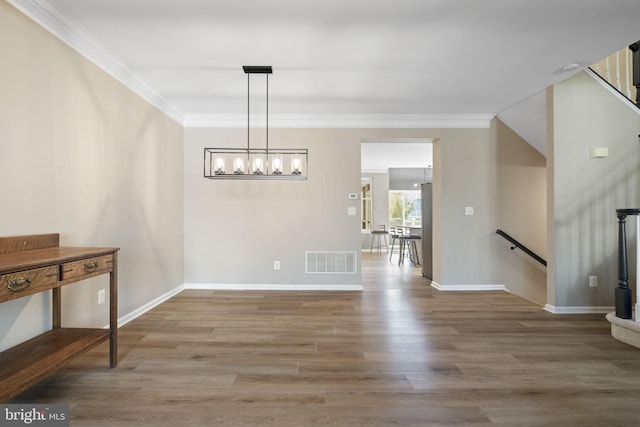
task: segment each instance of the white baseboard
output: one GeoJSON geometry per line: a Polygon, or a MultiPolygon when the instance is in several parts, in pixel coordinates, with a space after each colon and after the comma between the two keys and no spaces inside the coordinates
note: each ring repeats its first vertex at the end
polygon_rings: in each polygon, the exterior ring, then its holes
{"type": "Polygon", "coordinates": [[[548,304],[544,305],[544,310],[554,314],[605,314],[615,310],[615,307],[611,306],[555,306],[548,304]]]}
{"type": "Polygon", "coordinates": [[[215,290],[257,290],[262,291],[266,290],[287,291],[362,291],[364,286],[355,284],[233,284],[211,283],[184,283],[184,289],[215,290]]]}
{"type": "MultiPolygon", "coordinates": [[[[162,303],[168,300],[180,292],[184,289],[184,285],[182,285],[158,297],[146,304],[123,316],[118,319],[118,327],[121,327],[147,312],[162,303]]],[[[110,326],[108,325],[103,328],[107,328],[110,326]]]]}
{"type": "Polygon", "coordinates": [[[442,285],[432,280],[431,286],[440,291],[507,291],[505,285],[497,284],[484,284],[452,285],[442,285]]]}

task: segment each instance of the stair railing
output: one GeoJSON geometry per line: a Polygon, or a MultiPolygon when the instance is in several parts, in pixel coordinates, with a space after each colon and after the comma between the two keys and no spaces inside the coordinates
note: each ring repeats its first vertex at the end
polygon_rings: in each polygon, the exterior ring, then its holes
{"type": "Polygon", "coordinates": [[[594,64],[589,68],[613,88],[640,108],[640,40],[626,48],[622,49],[594,64]]]}
{"type": "Polygon", "coordinates": [[[548,263],[544,259],[535,253],[505,232],[500,229],[496,229],[496,233],[504,238],[513,244],[510,249],[515,250],[516,248],[520,249],[525,253],[533,258],[540,263],[546,267],[548,263]]]}

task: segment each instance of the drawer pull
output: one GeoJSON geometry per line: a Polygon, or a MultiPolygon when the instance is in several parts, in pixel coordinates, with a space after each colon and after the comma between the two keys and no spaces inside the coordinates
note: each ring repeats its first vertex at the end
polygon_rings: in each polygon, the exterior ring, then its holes
{"type": "Polygon", "coordinates": [[[95,271],[98,267],[98,262],[96,261],[92,262],[86,263],[84,265],[84,270],[86,273],[90,273],[95,271]]]}
{"type": "Polygon", "coordinates": [[[9,290],[13,292],[17,292],[21,291],[25,289],[31,285],[31,280],[29,277],[25,278],[21,277],[22,278],[13,279],[9,280],[8,286],[7,286],[9,290]]]}

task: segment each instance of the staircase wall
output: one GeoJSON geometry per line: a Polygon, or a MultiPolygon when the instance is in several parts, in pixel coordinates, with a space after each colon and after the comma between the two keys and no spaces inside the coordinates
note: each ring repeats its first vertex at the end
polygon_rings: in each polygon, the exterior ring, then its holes
{"type": "MultiPolygon", "coordinates": [[[[497,119],[495,128],[496,140],[496,186],[496,213],[497,227],[502,229],[543,258],[547,257],[546,223],[546,158],[530,145],[508,126],[497,119]]],[[[497,283],[503,283],[510,292],[541,305],[546,303],[546,268],[520,250],[509,251],[510,242],[496,235],[495,259],[496,263],[495,275],[497,283]]]]}
{"type": "MultiPolygon", "coordinates": [[[[611,94],[584,71],[554,86],[549,92],[549,99],[547,165],[549,169],[548,202],[552,219],[549,226],[548,310],[559,312],[583,311],[586,306],[592,311],[604,311],[613,304],[614,289],[617,285],[617,227],[616,208],[640,207],[640,115],[611,94]],[[607,147],[610,154],[605,158],[589,158],[589,147],[607,147]],[[593,275],[598,276],[599,287],[589,288],[589,277],[593,275]]],[[[635,223],[628,228],[630,241],[635,238],[635,223]]]]}

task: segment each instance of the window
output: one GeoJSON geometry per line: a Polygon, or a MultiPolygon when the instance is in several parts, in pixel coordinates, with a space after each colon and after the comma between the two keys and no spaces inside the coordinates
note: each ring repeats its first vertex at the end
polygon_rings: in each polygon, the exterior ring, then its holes
{"type": "Polygon", "coordinates": [[[361,180],[361,192],[360,196],[361,202],[361,230],[367,231],[371,229],[372,213],[372,197],[371,186],[372,182],[371,178],[366,178],[362,177],[361,180]]]}
{"type": "Polygon", "coordinates": [[[397,226],[421,227],[422,212],[421,211],[421,192],[417,190],[398,191],[392,190],[389,193],[389,223],[390,227],[397,226]]]}

